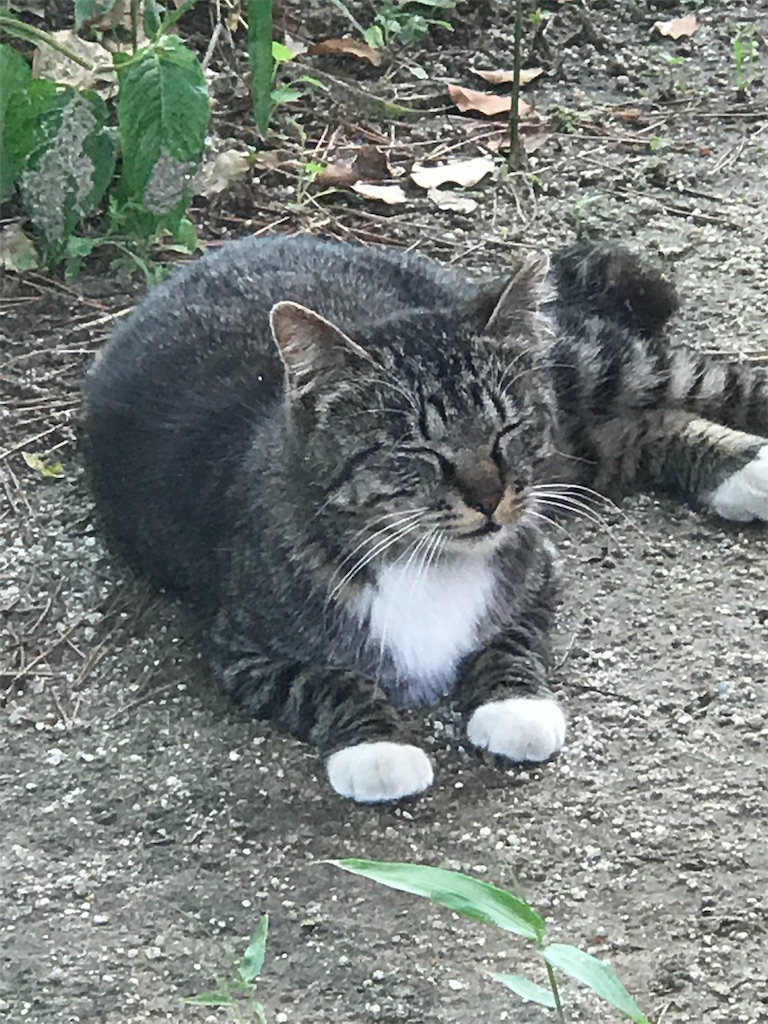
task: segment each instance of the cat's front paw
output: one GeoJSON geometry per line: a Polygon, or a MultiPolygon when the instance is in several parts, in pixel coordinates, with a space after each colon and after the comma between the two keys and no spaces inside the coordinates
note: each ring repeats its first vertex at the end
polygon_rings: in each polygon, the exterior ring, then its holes
{"type": "Polygon", "coordinates": [[[764,445],[748,464],[731,475],[703,500],[716,513],[726,519],[741,522],[756,520],[768,521],[768,445],[764,445]]]}
{"type": "Polygon", "coordinates": [[[564,744],[566,732],[566,720],[561,708],[554,700],[539,698],[508,698],[480,705],[471,716],[467,728],[468,739],[476,746],[519,763],[530,762],[545,762],[558,753],[564,744]]]}
{"type": "Polygon", "coordinates": [[[342,796],[364,803],[372,803],[396,800],[419,793],[428,788],[433,782],[433,768],[427,756],[420,748],[410,745],[386,741],[362,742],[345,748],[331,755],[326,762],[326,769],[332,788],[342,796]]]}

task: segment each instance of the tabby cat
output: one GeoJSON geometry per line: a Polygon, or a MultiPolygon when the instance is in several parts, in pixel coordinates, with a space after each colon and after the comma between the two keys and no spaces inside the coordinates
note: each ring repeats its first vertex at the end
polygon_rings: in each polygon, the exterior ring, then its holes
{"type": "Polygon", "coordinates": [[[475,280],[419,256],[315,238],[244,238],[178,271],[118,326],[86,379],[87,458],[97,503],[109,534],[135,568],[178,595],[199,618],[213,674],[240,706],[316,746],[335,791],[358,801],[385,801],[424,791],[434,779],[430,759],[405,733],[397,706],[434,701],[448,692],[466,717],[468,741],[514,762],[546,762],[565,740],[566,718],[547,686],[552,662],[550,635],[558,590],[557,559],[547,519],[565,506],[578,507],[588,487],[612,494],[639,487],[666,491],[732,520],[768,519],[768,453],[765,373],[670,346],[660,330],[677,305],[672,287],[628,253],[605,243],[578,243],[553,257],[530,257],[504,280],[475,280]]]}

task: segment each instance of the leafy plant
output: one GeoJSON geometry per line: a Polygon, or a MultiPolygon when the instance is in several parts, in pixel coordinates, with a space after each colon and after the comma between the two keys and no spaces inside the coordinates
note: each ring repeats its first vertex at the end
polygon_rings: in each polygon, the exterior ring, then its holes
{"type": "MultiPolygon", "coordinates": [[[[117,102],[111,107],[94,90],[34,77],[24,57],[7,43],[0,44],[0,199],[18,189],[24,208],[37,233],[45,259],[52,265],[64,260],[70,274],[76,271],[82,258],[99,245],[122,244],[146,252],[153,239],[168,231],[187,252],[197,246],[194,226],[184,215],[193,194],[192,181],[202,159],[210,113],[207,89],[197,57],[170,29],[197,0],[187,0],[173,11],[164,13],[155,0],[132,3],[132,36],[137,39],[139,14],[149,41],[131,52],[104,53],[117,83],[117,102]],[[98,238],[77,235],[87,217],[100,209],[107,196],[106,227],[98,238]]],[[[8,11],[0,9],[0,33],[52,48],[92,72],[97,65],[78,55],[49,34],[26,24],[8,11]]],[[[82,26],[109,12],[116,0],[75,0],[76,23],[82,26]]]]}
{"type": "Polygon", "coordinates": [[[492,977],[526,1000],[555,1011],[560,1021],[566,1020],[555,970],[559,971],[589,988],[635,1024],[651,1024],[608,963],[571,945],[547,942],[546,922],[526,901],[503,890],[459,872],[412,864],[347,859],[332,862],[342,869],[373,880],[392,888],[422,896],[474,921],[494,925],[528,940],[546,968],[549,988],[520,975],[492,973],[492,977]]]}
{"type": "Polygon", "coordinates": [[[733,32],[732,49],[737,93],[740,99],[745,99],[749,89],[759,74],[757,30],[754,22],[747,24],[739,24],[731,26],[733,32]]]}
{"type": "Polygon", "coordinates": [[[251,1010],[262,1024],[266,1024],[267,1019],[263,1005],[256,998],[256,990],[265,958],[268,929],[268,915],[263,915],[241,960],[234,968],[234,976],[229,979],[217,979],[217,988],[183,999],[186,1004],[193,1005],[231,1008],[236,1014],[233,1019],[239,1020],[240,1016],[235,1009],[244,1005],[251,1010]]]}
{"type": "Polygon", "coordinates": [[[332,0],[335,6],[346,16],[350,23],[368,44],[375,49],[391,46],[395,42],[406,45],[421,41],[433,26],[438,26],[452,32],[452,25],[443,19],[434,16],[435,11],[452,9],[455,5],[456,0],[381,0],[371,25],[367,29],[356,19],[343,0],[332,0]]]}
{"type": "Polygon", "coordinates": [[[292,84],[277,84],[277,79],[281,66],[291,61],[294,55],[289,48],[273,39],[272,0],[248,0],[248,45],[249,63],[252,75],[251,95],[254,120],[262,136],[266,137],[274,110],[281,104],[296,101],[304,95],[304,85],[325,89],[324,85],[311,76],[301,75],[292,84]]]}

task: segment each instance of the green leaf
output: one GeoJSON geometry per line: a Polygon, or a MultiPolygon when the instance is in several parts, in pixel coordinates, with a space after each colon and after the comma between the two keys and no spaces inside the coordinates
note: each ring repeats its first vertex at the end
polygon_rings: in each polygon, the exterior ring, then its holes
{"type": "Polygon", "coordinates": [[[571,945],[565,944],[550,944],[539,950],[539,955],[548,963],[586,986],[613,1006],[636,1024],[651,1024],[616,975],[611,965],[571,945]]]}
{"type": "Polygon", "coordinates": [[[174,238],[178,243],[181,251],[191,254],[199,247],[199,241],[197,231],[193,222],[188,217],[182,217],[177,228],[173,233],[174,238]]]}
{"type": "Polygon", "coordinates": [[[255,1013],[260,1024],[267,1024],[267,1017],[263,1006],[258,1000],[252,1000],[249,1005],[251,1010],[255,1013]]]}
{"type": "Polygon", "coordinates": [[[15,94],[23,91],[28,85],[31,79],[31,70],[22,56],[16,51],[6,44],[0,44],[0,200],[6,198],[12,190],[17,176],[23,166],[26,155],[24,145],[19,146],[20,139],[6,138],[6,114],[12,95],[14,98],[14,108],[23,99],[15,94]]]}
{"type": "Polygon", "coordinates": [[[490,973],[492,978],[501,983],[521,997],[525,1001],[536,1003],[550,1009],[556,1009],[556,1002],[552,991],[537,984],[522,976],[503,973],[490,973]]]}
{"type": "Polygon", "coordinates": [[[193,1005],[216,1006],[232,1006],[233,1002],[228,992],[220,990],[215,990],[202,993],[192,997],[188,997],[183,1000],[186,1004],[193,1005]]]}
{"type": "Polygon", "coordinates": [[[78,277],[82,264],[83,259],[91,253],[93,249],[102,244],[101,240],[71,236],[67,240],[62,256],[64,261],[65,279],[69,282],[73,281],[78,277]]]}
{"type": "Polygon", "coordinates": [[[278,63],[285,63],[293,59],[294,55],[288,47],[278,42],[273,40],[272,45],[272,56],[274,61],[278,63]]]}
{"type": "Polygon", "coordinates": [[[97,94],[68,88],[51,92],[42,81],[29,83],[30,108],[20,113],[28,122],[29,136],[35,147],[28,157],[20,181],[23,202],[33,224],[44,237],[52,260],[57,258],[79,221],[98,206],[106,191],[114,170],[116,154],[116,134],[107,124],[109,116],[106,104],[97,94]]]}
{"type": "Polygon", "coordinates": [[[78,31],[84,24],[97,21],[104,17],[111,12],[116,5],[117,0],[75,0],[75,27],[78,31]]]}
{"type": "Polygon", "coordinates": [[[251,94],[254,121],[263,137],[267,135],[273,103],[272,96],[272,87],[274,76],[274,67],[272,41],[272,0],[248,0],[248,47],[249,63],[252,74],[251,94]]]}
{"type": "Polygon", "coordinates": [[[330,862],[346,870],[371,879],[393,888],[423,896],[456,912],[477,921],[494,924],[501,928],[529,939],[539,945],[546,938],[546,925],[543,919],[523,900],[501,889],[458,872],[445,870],[423,865],[371,861],[355,859],[330,862]]]}
{"type": "Polygon", "coordinates": [[[202,70],[195,54],[184,46],[176,35],[167,35],[137,52],[136,59],[118,68],[119,83],[118,116],[123,164],[120,182],[123,198],[138,200],[152,214],[172,214],[179,220],[193,192],[192,176],[201,161],[210,114],[208,95],[202,70]]]}
{"type": "Polygon", "coordinates": [[[276,106],[285,103],[294,102],[302,97],[302,91],[286,84],[273,89],[271,93],[271,105],[276,106]]]}
{"type": "Polygon", "coordinates": [[[259,978],[264,962],[268,930],[268,915],[264,915],[261,919],[240,963],[237,968],[237,973],[240,979],[247,984],[251,984],[259,978]]]}
{"type": "Polygon", "coordinates": [[[160,32],[162,27],[162,18],[163,10],[157,2],[157,0],[144,0],[144,10],[143,17],[144,29],[147,37],[154,40],[160,32]]]}

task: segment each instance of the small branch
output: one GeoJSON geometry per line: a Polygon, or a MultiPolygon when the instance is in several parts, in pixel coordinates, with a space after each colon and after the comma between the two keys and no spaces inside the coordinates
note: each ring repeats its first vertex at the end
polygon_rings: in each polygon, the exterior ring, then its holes
{"type": "Polygon", "coordinates": [[[522,142],[519,129],[519,115],[520,77],[522,61],[522,23],[523,19],[522,0],[515,1],[514,52],[513,75],[509,121],[510,131],[510,143],[508,157],[508,166],[510,171],[518,171],[524,168],[527,163],[526,155],[522,142]]]}

